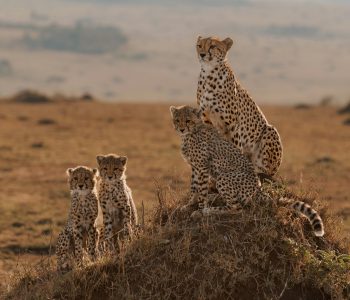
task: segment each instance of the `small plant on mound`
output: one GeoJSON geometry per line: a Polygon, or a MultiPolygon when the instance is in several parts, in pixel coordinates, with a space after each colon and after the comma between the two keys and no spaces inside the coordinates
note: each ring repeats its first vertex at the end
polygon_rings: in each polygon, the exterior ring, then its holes
{"type": "MultiPolygon", "coordinates": [[[[53,272],[35,277],[34,274],[19,281],[7,298],[20,299],[37,299],[41,298],[70,299],[82,298],[87,299],[332,299],[346,299],[350,294],[350,258],[344,242],[339,237],[339,221],[321,211],[326,230],[325,238],[316,238],[308,221],[276,201],[282,196],[293,196],[282,188],[265,184],[264,189],[270,200],[258,199],[240,212],[193,221],[178,209],[186,202],[186,197],[169,188],[157,187],[158,206],[140,236],[121,247],[121,251],[118,257],[111,259],[104,259],[83,269],[74,271],[61,276],[53,272]]],[[[301,201],[310,202],[310,198],[298,197],[301,201]]]]}

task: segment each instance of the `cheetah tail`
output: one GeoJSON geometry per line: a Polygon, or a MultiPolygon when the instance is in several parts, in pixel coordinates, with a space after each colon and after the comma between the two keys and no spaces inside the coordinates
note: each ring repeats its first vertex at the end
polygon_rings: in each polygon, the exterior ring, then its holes
{"type": "Polygon", "coordinates": [[[307,217],[313,229],[315,235],[321,238],[324,234],[324,225],[322,220],[319,214],[309,205],[308,204],[301,201],[296,201],[296,200],[283,197],[279,199],[279,202],[290,204],[292,208],[307,217]]]}

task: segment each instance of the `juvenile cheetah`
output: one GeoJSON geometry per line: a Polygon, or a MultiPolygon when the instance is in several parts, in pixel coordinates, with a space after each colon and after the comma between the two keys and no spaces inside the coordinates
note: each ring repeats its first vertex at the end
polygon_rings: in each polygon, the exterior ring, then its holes
{"type": "MultiPolygon", "coordinates": [[[[192,167],[192,173],[190,193],[190,206],[194,201],[198,201],[201,213],[205,215],[216,213],[220,213],[225,210],[230,210],[235,208],[239,208],[250,201],[257,196],[264,196],[261,190],[259,179],[250,160],[244,155],[234,145],[219,134],[213,126],[206,124],[201,121],[200,114],[198,110],[188,106],[175,107],[171,105],[170,110],[172,116],[174,127],[181,138],[181,151],[185,161],[192,167]],[[209,176],[213,177],[216,182],[218,192],[227,205],[220,208],[216,207],[208,207],[208,188],[209,176]]],[[[312,209],[309,205],[299,201],[293,201],[286,199],[281,199],[281,201],[291,204],[292,208],[305,215],[311,223],[316,236],[322,236],[324,232],[323,224],[321,219],[317,212],[312,209]]]]}
{"type": "Polygon", "coordinates": [[[197,103],[199,106],[202,119],[207,123],[211,123],[217,130],[229,140],[233,142],[242,152],[250,158],[253,163],[256,173],[270,177],[277,172],[282,160],[282,146],[280,137],[275,127],[268,123],[263,113],[244,88],[240,85],[227,61],[226,55],[233,43],[232,39],[228,38],[222,40],[212,37],[206,38],[198,37],[196,48],[201,67],[198,84],[197,93],[197,103]]]}
{"type": "Polygon", "coordinates": [[[132,196],[131,189],[127,186],[125,173],[126,169],[127,157],[110,154],[108,155],[98,155],[97,158],[98,166],[100,177],[98,187],[98,195],[103,217],[103,227],[100,239],[104,242],[108,251],[114,251],[114,243],[115,237],[118,237],[120,233],[124,234],[130,234],[132,229],[138,224],[138,220],[136,208],[132,196]]]}
{"type": "Polygon", "coordinates": [[[67,169],[68,180],[70,188],[71,198],[71,205],[66,226],[60,234],[58,238],[56,247],[57,263],[57,267],[58,271],[66,271],[72,268],[72,263],[71,259],[73,255],[78,266],[81,266],[83,255],[83,248],[87,247],[88,253],[91,259],[95,258],[96,239],[97,235],[94,224],[98,211],[98,202],[95,190],[95,180],[97,169],[92,169],[82,166],[77,166],[79,167],[67,169]]]}

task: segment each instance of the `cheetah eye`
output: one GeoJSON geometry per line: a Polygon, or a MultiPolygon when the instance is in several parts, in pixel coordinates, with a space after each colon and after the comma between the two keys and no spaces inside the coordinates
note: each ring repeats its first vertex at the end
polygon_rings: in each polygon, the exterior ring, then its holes
{"type": "Polygon", "coordinates": [[[78,177],[76,176],[73,177],[74,180],[78,180],[78,177]]]}
{"type": "Polygon", "coordinates": [[[201,49],[203,47],[201,45],[197,45],[197,47],[201,49]]]}
{"type": "Polygon", "coordinates": [[[104,168],[101,170],[106,171],[107,171],[107,168],[104,168]]]}
{"type": "Polygon", "coordinates": [[[86,175],[85,180],[89,180],[89,176],[88,178],[86,175]]]}
{"type": "Polygon", "coordinates": [[[186,120],[186,124],[190,124],[191,122],[191,120],[186,120]]]}
{"type": "Polygon", "coordinates": [[[114,171],[119,171],[119,168],[114,168],[114,171]]]}

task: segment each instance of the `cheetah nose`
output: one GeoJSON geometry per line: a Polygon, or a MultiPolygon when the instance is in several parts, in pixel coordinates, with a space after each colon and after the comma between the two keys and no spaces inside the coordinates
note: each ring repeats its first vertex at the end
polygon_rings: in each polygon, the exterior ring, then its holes
{"type": "Polygon", "coordinates": [[[180,130],[183,134],[184,130],[184,129],[180,129],[180,130]]]}
{"type": "Polygon", "coordinates": [[[79,188],[82,189],[83,187],[82,183],[80,186],[79,184],[79,188]]]}
{"type": "Polygon", "coordinates": [[[111,180],[113,177],[114,176],[109,176],[107,177],[111,180]]]}
{"type": "Polygon", "coordinates": [[[204,55],[206,54],[202,53],[200,54],[201,58],[204,58],[206,56],[204,55]]]}

